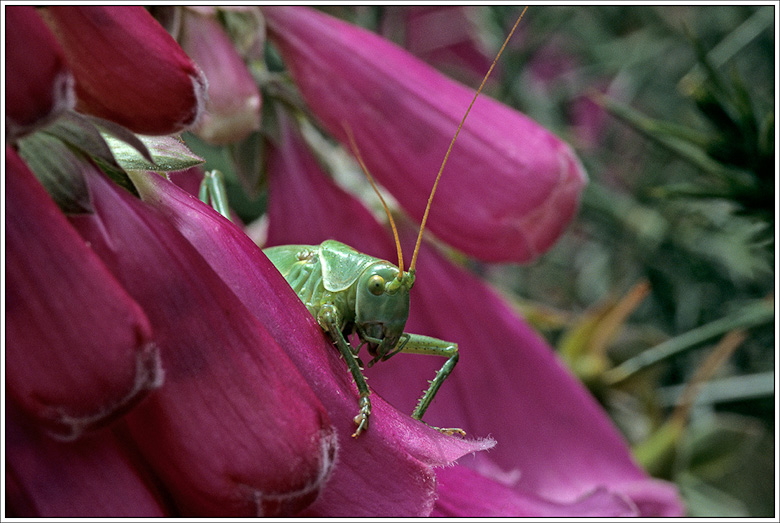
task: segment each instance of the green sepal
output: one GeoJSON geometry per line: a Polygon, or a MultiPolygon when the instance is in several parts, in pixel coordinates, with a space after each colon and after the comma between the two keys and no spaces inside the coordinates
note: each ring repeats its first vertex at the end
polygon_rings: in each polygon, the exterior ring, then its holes
{"type": "Polygon", "coordinates": [[[67,143],[76,149],[84,152],[101,161],[119,168],[119,166],[97,127],[84,116],[71,111],[64,114],[41,132],[54,136],[67,143]]]}
{"type": "Polygon", "coordinates": [[[93,122],[101,131],[102,136],[108,134],[124,142],[129,145],[141,154],[141,156],[151,163],[154,163],[154,159],[144,143],[136,134],[124,127],[112,121],[93,116],[87,116],[86,118],[93,122]]]}
{"type": "Polygon", "coordinates": [[[140,153],[151,160],[151,156],[145,145],[130,131],[112,122],[95,117],[84,115],[71,111],[64,114],[54,122],[41,131],[59,139],[66,143],[76,150],[86,153],[118,184],[137,196],[138,194],[130,179],[117,161],[100,130],[107,131],[136,148],[140,153]]]}
{"type": "Polygon", "coordinates": [[[183,170],[205,162],[202,158],[193,154],[180,139],[172,136],[138,136],[139,140],[143,143],[150,153],[151,161],[142,154],[134,147],[123,140],[104,132],[102,134],[118,163],[125,170],[159,171],[168,172],[183,170]]]}
{"type": "Polygon", "coordinates": [[[19,153],[44,187],[63,212],[71,214],[88,213],[93,212],[89,192],[83,177],[83,171],[88,161],[58,138],[47,133],[39,132],[28,136],[19,141],[19,153]]]}

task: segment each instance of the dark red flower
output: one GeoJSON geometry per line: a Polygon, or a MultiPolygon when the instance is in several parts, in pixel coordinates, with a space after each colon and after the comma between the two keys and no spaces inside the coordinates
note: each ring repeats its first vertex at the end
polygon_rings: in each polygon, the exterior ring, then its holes
{"type": "Polygon", "coordinates": [[[11,142],[51,121],[64,111],[72,108],[75,101],[73,87],[74,81],[65,61],[62,50],[57,41],[32,6],[6,6],[5,11],[5,40],[6,134],[6,141],[11,142]]]}
{"type": "Polygon", "coordinates": [[[8,394],[21,408],[59,438],[75,439],[84,431],[106,423],[128,410],[162,382],[159,354],[146,314],[83,241],[13,149],[6,147],[6,343],[6,385],[8,394]]]}
{"type": "Polygon", "coordinates": [[[159,477],[181,514],[235,516],[293,514],[313,502],[332,468],[336,443],[328,414],[269,330],[258,321],[180,233],[162,216],[95,172],[87,173],[96,214],[69,217],[72,223],[149,316],[161,354],[166,377],[165,386],[125,416],[128,434],[148,465],[159,477]]]}
{"type": "Polygon", "coordinates": [[[156,135],[180,132],[195,123],[204,107],[206,84],[202,72],[173,39],[145,9],[139,6],[49,6],[42,13],[63,49],[67,63],[76,78],[77,110],[111,120],[139,133],[156,135]]]}
{"type": "Polygon", "coordinates": [[[7,404],[5,419],[6,471],[6,491],[7,515],[17,517],[93,517],[97,518],[116,517],[164,517],[167,513],[159,494],[145,480],[143,471],[133,466],[133,455],[122,441],[109,430],[90,434],[74,442],[65,443],[56,441],[43,434],[18,412],[13,404],[7,404]]]}

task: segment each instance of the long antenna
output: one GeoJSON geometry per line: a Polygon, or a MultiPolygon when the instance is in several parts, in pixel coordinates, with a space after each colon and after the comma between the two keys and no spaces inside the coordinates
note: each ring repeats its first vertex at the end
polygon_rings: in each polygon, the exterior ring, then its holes
{"type": "Polygon", "coordinates": [[[368,179],[375,192],[378,196],[389,220],[393,233],[397,249],[398,259],[398,265],[399,271],[397,279],[401,281],[404,271],[403,256],[399,237],[395,223],[387,205],[374,180],[363,160],[358,148],[350,126],[346,121],[342,121],[342,125],[346,133],[353,151],[364,173],[368,179]]]}
{"type": "Polygon", "coordinates": [[[436,189],[454,144],[465,121],[471,109],[484,86],[493,69],[505,48],[526,11],[528,7],[527,5],[520,15],[509,33],[475,94],[458,127],[446,153],[437,175],[425,209],[411,262],[409,269],[410,274],[414,272],[417,258],[422,239],[423,233],[436,189]]]}

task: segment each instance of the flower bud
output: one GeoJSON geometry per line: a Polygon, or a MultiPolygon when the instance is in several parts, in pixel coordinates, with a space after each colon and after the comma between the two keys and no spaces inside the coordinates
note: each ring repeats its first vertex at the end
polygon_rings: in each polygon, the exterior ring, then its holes
{"type": "Polygon", "coordinates": [[[60,113],[73,107],[75,99],[73,88],[73,78],[67,66],[60,45],[32,6],[9,6],[5,8],[6,18],[6,55],[6,140],[10,142],[21,136],[30,132],[54,119],[60,113]]]}
{"type": "MultiPolygon", "coordinates": [[[[270,39],[275,43],[309,107],[327,130],[343,143],[348,143],[345,125],[351,128],[367,165],[374,176],[416,220],[421,220],[435,177],[457,128],[475,92],[446,77],[403,50],[373,33],[305,7],[263,7],[270,39]]],[[[436,236],[472,257],[491,262],[526,262],[552,246],[578,208],[579,196],[586,180],[585,171],[570,147],[528,117],[482,94],[477,100],[455,144],[432,205],[428,226],[436,236]]]]}
{"type": "Polygon", "coordinates": [[[256,83],[225,32],[213,16],[202,15],[186,8],[183,13],[183,23],[181,45],[187,53],[200,67],[208,81],[208,99],[204,114],[193,131],[208,143],[220,145],[236,142],[245,138],[251,132],[260,128],[261,95],[256,83]]]}
{"type": "Polygon", "coordinates": [[[77,110],[111,120],[141,134],[157,135],[177,133],[192,125],[199,117],[205,101],[206,82],[201,71],[174,40],[145,9],[139,6],[49,6],[44,12],[45,18],[63,48],[67,62],[76,79],[77,110]]]}

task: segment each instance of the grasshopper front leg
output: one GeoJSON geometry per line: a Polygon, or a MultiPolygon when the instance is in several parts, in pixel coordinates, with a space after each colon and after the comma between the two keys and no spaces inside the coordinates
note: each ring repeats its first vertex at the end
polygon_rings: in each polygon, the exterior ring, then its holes
{"type": "MultiPolygon", "coordinates": [[[[440,356],[448,358],[431,382],[429,387],[420,399],[412,414],[412,418],[422,421],[422,417],[446,378],[450,375],[458,361],[459,357],[457,344],[426,336],[404,333],[409,338],[400,352],[412,354],[419,354],[440,356]]],[[[451,435],[458,434],[465,437],[465,431],[458,428],[443,428],[433,427],[444,433],[451,435]]]]}
{"type": "Polygon", "coordinates": [[[351,436],[356,437],[368,428],[371,411],[370,393],[364,376],[351,346],[344,337],[339,327],[340,321],[338,310],[334,305],[326,304],[321,307],[317,316],[317,321],[328,333],[337,346],[351,373],[359,393],[359,403],[360,409],[358,415],[354,419],[358,429],[351,436]]]}

